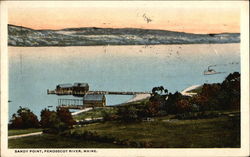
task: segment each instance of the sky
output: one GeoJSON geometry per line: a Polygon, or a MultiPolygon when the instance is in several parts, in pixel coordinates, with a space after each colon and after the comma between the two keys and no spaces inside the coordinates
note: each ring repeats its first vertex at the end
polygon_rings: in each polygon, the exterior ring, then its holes
{"type": "Polygon", "coordinates": [[[81,5],[55,5],[57,4],[49,5],[16,5],[9,7],[8,14],[8,23],[11,24],[37,29],[61,29],[65,28],[88,27],[117,28],[134,28],[153,29],[168,30],[182,32],[207,34],[208,33],[221,33],[225,32],[236,33],[240,33],[240,7],[238,7],[232,3],[232,5],[227,4],[227,5],[219,3],[218,4],[210,3],[200,3],[196,5],[194,3],[186,3],[182,5],[174,3],[165,2],[153,3],[138,2],[136,3],[132,2],[124,3],[120,2],[102,3],[104,4],[98,3],[81,3],[81,5]]]}

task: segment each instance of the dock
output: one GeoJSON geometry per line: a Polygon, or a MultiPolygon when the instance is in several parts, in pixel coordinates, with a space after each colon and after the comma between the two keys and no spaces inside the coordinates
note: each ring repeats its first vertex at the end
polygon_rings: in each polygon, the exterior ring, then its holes
{"type": "Polygon", "coordinates": [[[87,94],[91,95],[95,94],[96,95],[129,95],[146,94],[151,94],[151,92],[141,92],[125,91],[81,91],[65,90],[47,90],[47,94],[64,95],[68,95],[79,96],[81,97],[87,94]]]}
{"type": "Polygon", "coordinates": [[[150,92],[145,92],[125,91],[97,91],[93,91],[89,90],[89,86],[88,83],[74,83],[73,85],[71,84],[60,84],[56,86],[56,89],[52,90],[47,89],[47,94],[62,96],[72,95],[72,96],[76,97],[80,97],[83,99],[58,99],[58,104],[57,108],[77,109],[81,110],[90,107],[106,107],[106,99],[105,95],[149,95],[152,93],[150,92]]]}

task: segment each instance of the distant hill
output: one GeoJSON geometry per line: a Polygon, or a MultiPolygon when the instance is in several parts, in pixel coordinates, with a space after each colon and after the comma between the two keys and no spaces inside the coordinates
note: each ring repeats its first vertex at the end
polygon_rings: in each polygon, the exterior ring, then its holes
{"type": "Polygon", "coordinates": [[[27,47],[31,46],[80,46],[113,45],[146,45],[169,44],[194,44],[217,43],[240,43],[240,34],[238,33],[208,34],[195,34],[179,32],[160,30],[143,29],[129,28],[98,28],[94,27],[78,28],[70,28],[58,30],[36,30],[28,28],[12,25],[8,25],[8,46],[23,46],[27,47]]]}

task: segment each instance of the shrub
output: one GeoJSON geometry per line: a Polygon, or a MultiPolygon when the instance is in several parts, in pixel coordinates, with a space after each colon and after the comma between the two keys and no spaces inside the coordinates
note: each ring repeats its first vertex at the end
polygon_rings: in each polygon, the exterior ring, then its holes
{"type": "Polygon", "coordinates": [[[19,129],[33,128],[37,128],[40,127],[39,122],[36,115],[27,108],[24,108],[20,107],[17,112],[17,114],[13,114],[12,117],[12,119],[10,121],[10,128],[19,129]]]}
{"type": "Polygon", "coordinates": [[[133,122],[141,120],[139,116],[138,115],[138,110],[133,106],[121,106],[123,107],[119,107],[118,110],[117,115],[118,113],[118,118],[123,122],[133,122]]]}
{"type": "Polygon", "coordinates": [[[53,111],[49,111],[48,109],[45,109],[41,111],[41,120],[40,122],[43,128],[47,128],[50,129],[45,132],[49,133],[59,133],[69,129],[73,128],[73,125],[77,123],[73,120],[73,119],[71,114],[68,109],[63,108],[59,108],[58,110],[57,108],[57,112],[53,111]]]}

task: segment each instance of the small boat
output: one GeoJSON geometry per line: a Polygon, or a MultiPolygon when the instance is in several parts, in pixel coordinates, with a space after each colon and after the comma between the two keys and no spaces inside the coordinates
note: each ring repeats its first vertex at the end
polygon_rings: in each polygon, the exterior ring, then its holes
{"type": "Polygon", "coordinates": [[[210,69],[209,66],[207,71],[204,71],[204,75],[208,75],[219,74],[223,72],[217,72],[213,69],[210,69]]]}

